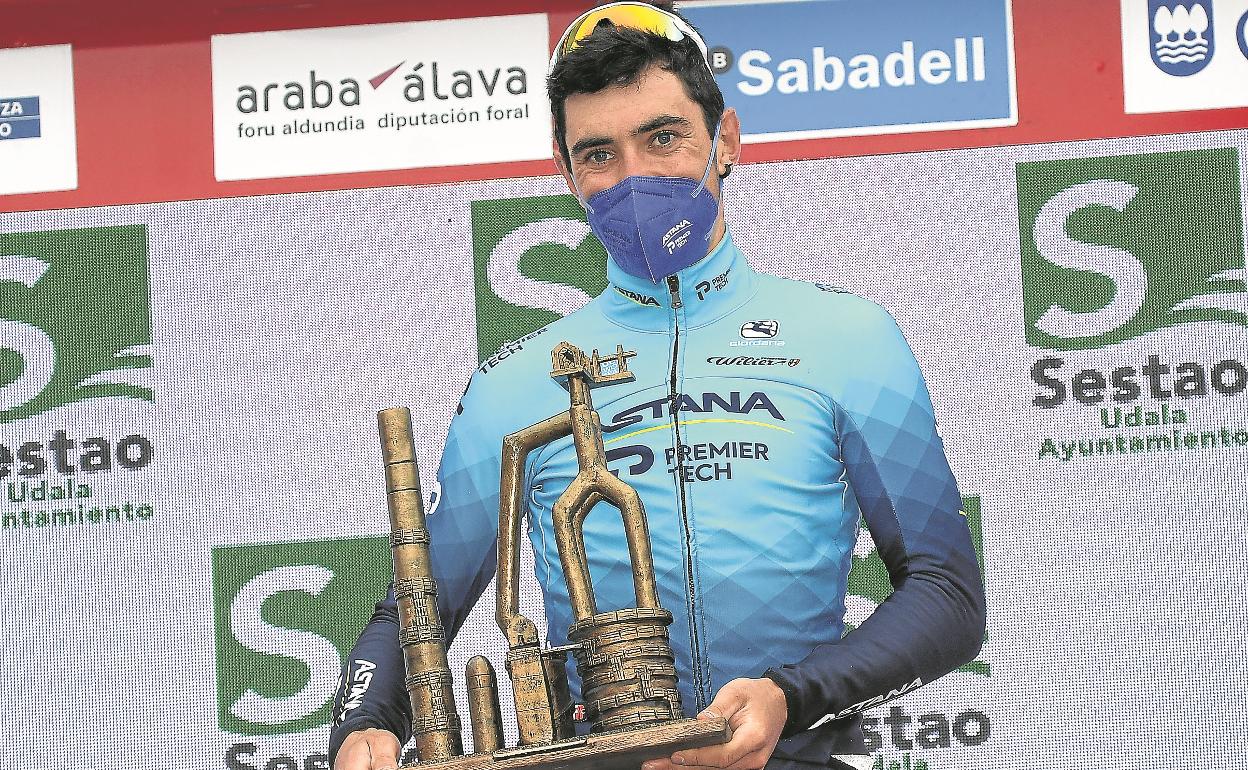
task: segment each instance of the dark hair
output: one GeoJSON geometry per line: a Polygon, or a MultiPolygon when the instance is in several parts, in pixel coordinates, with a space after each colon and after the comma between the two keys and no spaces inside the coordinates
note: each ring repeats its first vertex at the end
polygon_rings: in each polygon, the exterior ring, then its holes
{"type": "MultiPolygon", "coordinates": [[[[566,138],[566,114],[564,105],[568,96],[580,93],[594,93],[612,85],[626,85],[636,82],[643,72],[653,64],[675,74],[683,84],[687,95],[701,107],[709,134],[713,135],[725,108],[724,98],[696,43],[689,39],[674,41],[653,33],[603,23],[576,48],[558,61],[546,81],[554,123],[555,136],[570,171],[571,163],[566,138]]],[[[652,2],[652,4],[670,11],[670,3],[652,2]]]]}

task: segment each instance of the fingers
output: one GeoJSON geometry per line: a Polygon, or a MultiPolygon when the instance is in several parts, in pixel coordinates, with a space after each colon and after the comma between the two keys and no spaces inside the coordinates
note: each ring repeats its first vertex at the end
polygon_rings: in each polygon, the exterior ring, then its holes
{"type": "Polygon", "coordinates": [[[725,744],[676,752],[670,759],[658,759],[645,762],[642,770],[706,770],[710,768],[727,768],[731,770],[750,770],[763,767],[771,756],[784,723],[787,710],[783,706],[783,694],[768,680],[737,679],[729,682],[720,689],[712,703],[698,715],[698,719],[725,718],[733,729],[732,738],[725,744]]]}
{"type": "Polygon", "coordinates": [[[388,731],[371,729],[366,731],[372,760],[369,770],[397,770],[399,763],[398,755],[400,750],[399,742],[396,736],[388,731]]]}
{"type": "Polygon", "coordinates": [[[397,770],[399,764],[398,755],[400,748],[397,737],[388,731],[372,728],[353,732],[344,740],[335,760],[334,770],[397,770]]]}
{"type": "Polygon", "coordinates": [[[688,768],[695,767],[728,768],[763,748],[763,744],[761,732],[748,723],[735,732],[731,740],[724,744],[680,751],[671,757],[674,766],[688,768]]]}
{"type": "Polygon", "coordinates": [[[711,704],[702,712],[698,715],[698,719],[712,718],[717,717],[727,719],[732,725],[734,716],[745,707],[748,701],[747,691],[742,684],[744,680],[737,679],[731,681],[719,690],[711,704]]]}

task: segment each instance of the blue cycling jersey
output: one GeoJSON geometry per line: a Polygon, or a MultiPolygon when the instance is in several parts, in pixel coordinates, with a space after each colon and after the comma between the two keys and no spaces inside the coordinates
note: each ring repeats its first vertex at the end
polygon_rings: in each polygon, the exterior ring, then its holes
{"type": "MultiPolygon", "coordinates": [[[[474,372],[449,431],[438,475],[441,499],[428,521],[444,626],[455,633],[495,572],[502,436],[568,409],[567,392],[549,376],[551,347],[565,339],[585,350],[632,349],[635,380],[594,389],[610,469],[638,490],[646,509],[660,600],[675,617],[670,630],[684,710],[694,716],[731,678],[769,676],[786,694],[790,717],[774,757],[825,765],[832,754],[862,752],[859,711],[948,672],[977,655],[984,631],[984,595],[970,534],[918,366],[894,321],[880,306],[840,290],[754,272],[727,234],[706,258],[656,286],[608,264],[609,287],[586,307],[503,349],[474,372]],[[843,636],[846,584],[860,517],[866,521],[895,589],[863,625],[843,636]]],[[[368,726],[386,727],[405,739],[410,729],[393,596],[383,599],[348,660],[336,706],[330,756],[347,733],[368,726]],[[366,662],[372,682],[362,690],[351,676],[366,662]]],[[[572,618],[551,526],[551,508],[578,470],[575,452],[569,437],[533,452],[527,464],[530,534],[544,596],[550,645],[565,645],[572,618]]],[[[635,603],[622,523],[614,508],[601,503],[584,522],[585,545],[599,612],[635,603]]],[[[580,686],[570,665],[574,700],[580,686]]]]}

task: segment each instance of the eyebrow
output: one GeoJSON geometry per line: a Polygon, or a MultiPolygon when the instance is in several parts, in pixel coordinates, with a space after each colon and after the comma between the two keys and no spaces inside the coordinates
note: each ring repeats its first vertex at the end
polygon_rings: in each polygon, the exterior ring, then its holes
{"type": "MultiPolygon", "coordinates": [[[[630,135],[635,137],[663,127],[672,126],[687,127],[691,125],[690,121],[683,117],[665,114],[652,118],[631,131],[630,135]]],[[[608,137],[587,137],[575,142],[569,153],[574,156],[580,155],[583,151],[602,146],[613,144],[614,140],[608,137]]]]}

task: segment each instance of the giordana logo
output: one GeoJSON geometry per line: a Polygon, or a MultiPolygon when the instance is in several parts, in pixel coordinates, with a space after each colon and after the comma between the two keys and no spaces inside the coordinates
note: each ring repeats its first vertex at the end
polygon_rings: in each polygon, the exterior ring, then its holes
{"type": "MultiPolygon", "coordinates": [[[[889,705],[885,716],[875,712],[868,713],[862,722],[868,752],[915,752],[929,760],[936,758],[927,751],[941,748],[978,746],[987,742],[991,736],[992,725],[989,714],[974,706],[958,712],[933,711],[929,713],[916,713],[904,705],[889,705]]],[[[853,552],[846,596],[846,621],[848,629],[860,625],[892,591],[888,570],[879,555],[864,522],[860,522],[859,536],[853,552]]],[[[963,508],[970,530],[982,577],[984,572],[981,499],[977,496],[963,497],[963,508]]],[[[991,669],[988,661],[976,660],[961,667],[958,671],[976,677],[990,677],[991,669]]],[[[903,765],[883,763],[878,757],[876,767],[894,767],[903,765]]],[[[923,758],[916,756],[911,761],[924,762],[923,758]]]]}
{"type": "Polygon", "coordinates": [[[79,401],[112,396],[152,401],[152,388],[142,383],[152,365],[146,233],[144,226],[127,226],[0,235],[0,424],[9,423],[79,401]]]}
{"type": "MultiPolygon", "coordinates": [[[[213,550],[212,563],[216,631],[218,718],[221,730],[245,737],[306,731],[328,723],[343,660],[367,620],[369,603],[384,594],[392,573],[387,538],[372,538],[221,547],[213,550]]],[[[227,751],[227,760],[257,751],[254,744],[238,744],[227,751]]]]}
{"type": "Polygon", "coordinates": [[[741,337],[747,339],[772,338],[777,336],[779,329],[778,321],[774,320],[762,320],[760,321],[748,321],[741,326],[740,333],[741,337]]]}
{"type": "Polygon", "coordinates": [[[1212,321],[1248,326],[1248,290],[1245,286],[1245,260],[1239,158],[1236,149],[1212,149],[1138,155],[1020,163],[1017,169],[1026,340],[1033,346],[1063,351],[1099,348],[1179,324],[1212,321]]]}
{"type": "Polygon", "coordinates": [[[476,303],[478,358],[482,363],[509,341],[517,340],[583,305],[606,288],[606,252],[590,231],[580,204],[570,195],[475,201],[471,205],[476,303]]]}
{"type": "Polygon", "coordinates": [[[0,96],[0,140],[35,138],[41,136],[40,101],[38,96],[14,98],[0,96]]]}
{"type": "Polygon", "coordinates": [[[1214,55],[1215,38],[1213,32],[1213,0],[1149,0],[1148,6],[1150,23],[1150,52],[1155,65],[1166,74],[1183,77],[1192,75],[1204,69],[1214,55]]]}

